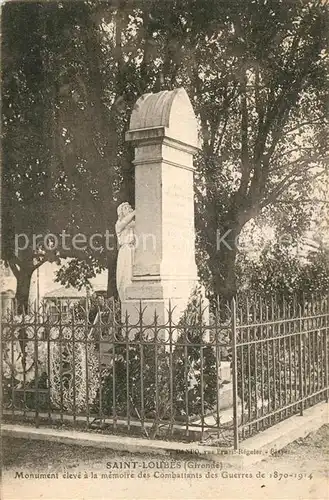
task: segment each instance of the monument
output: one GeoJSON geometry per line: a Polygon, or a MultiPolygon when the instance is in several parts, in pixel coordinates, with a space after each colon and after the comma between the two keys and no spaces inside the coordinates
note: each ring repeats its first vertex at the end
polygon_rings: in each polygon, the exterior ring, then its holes
{"type": "Polygon", "coordinates": [[[141,303],[144,310],[144,323],[153,323],[156,309],[159,323],[166,321],[170,301],[174,311],[173,320],[177,321],[185,308],[192,290],[198,282],[197,269],[195,261],[194,198],[193,177],[193,156],[198,149],[197,121],[189,98],[183,87],[172,91],[164,91],[154,94],[145,94],[138,99],[132,112],[129,129],[125,138],[135,146],[135,203],[136,221],[135,226],[136,244],[131,285],[127,287],[122,307],[123,316],[128,313],[131,322],[137,322],[141,303]]]}

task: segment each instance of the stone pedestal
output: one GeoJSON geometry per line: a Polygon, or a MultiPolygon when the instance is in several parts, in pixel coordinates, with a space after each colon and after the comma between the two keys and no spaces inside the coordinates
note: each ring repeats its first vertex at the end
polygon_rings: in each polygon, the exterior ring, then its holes
{"type": "Polygon", "coordinates": [[[191,103],[184,88],[144,95],[137,101],[132,113],[129,130],[126,134],[126,140],[131,142],[135,147],[135,196],[137,244],[134,261],[132,286],[127,289],[127,300],[122,304],[123,316],[128,312],[131,323],[138,319],[140,304],[144,310],[144,323],[153,323],[156,310],[160,324],[167,320],[169,303],[174,307],[173,321],[177,321],[185,308],[192,290],[198,282],[195,254],[193,167],[193,155],[198,149],[197,123],[191,103]]]}
{"type": "Polygon", "coordinates": [[[14,309],[14,299],[15,295],[13,291],[11,290],[1,291],[1,316],[5,317],[8,314],[12,313],[14,309]]]}

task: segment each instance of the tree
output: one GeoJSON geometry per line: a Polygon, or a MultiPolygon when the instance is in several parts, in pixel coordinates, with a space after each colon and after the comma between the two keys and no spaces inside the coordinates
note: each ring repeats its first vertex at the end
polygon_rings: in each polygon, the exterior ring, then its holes
{"type": "MultiPolygon", "coordinates": [[[[16,295],[20,308],[27,310],[27,304],[31,277],[34,270],[44,262],[44,255],[39,255],[29,244],[25,250],[15,249],[15,235],[23,234],[31,242],[34,234],[47,233],[48,228],[47,209],[50,192],[50,170],[44,167],[52,161],[50,122],[51,95],[48,91],[48,83],[43,68],[43,59],[42,55],[43,45],[39,5],[20,5],[16,4],[3,8],[3,68],[4,72],[3,87],[3,161],[2,187],[4,194],[2,198],[2,257],[11,268],[17,280],[17,288],[16,295]],[[29,29],[26,29],[26,20],[29,19],[29,29]],[[17,31],[21,34],[18,38],[17,31]]],[[[52,252],[48,252],[48,258],[53,258],[52,252]]]]}
{"type": "Polygon", "coordinates": [[[140,3],[140,11],[134,11],[135,19],[132,23],[143,27],[143,62],[139,64],[134,60],[136,76],[142,76],[142,82],[149,81],[143,91],[171,89],[180,85],[186,86],[199,120],[202,149],[197,160],[196,184],[197,192],[197,225],[200,260],[206,258],[214,292],[228,298],[236,293],[236,276],[235,267],[237,254],[236,241],[246,223],[269,207],[287,205],[293,200],[300,219],[305,212],[302,203],[308,195],[315,179],[327,172],[328,160],[327,136],[328,132],[327,106],[328,90],[328,50],[327,46],[328,8],[323,2],[286,2],[255,0],[232,2],[210,2],[206,5],[198,0],[188,0],[183,2],[173,1],[169,5],[160,2],[140,3]],[[156,66],[160,78],[159,88],[152,80],[156,66]],[[225,237],[225,243],[219,244],[221,236],[225,237]]]}
{"type": "Polygon", "coordinates": [[[87,235],[103,232],[115,223],[115,179],[118,175],[117,146],[118,137],[117,124],[122,99],[113,83],[110,96],[105,103],[103,86],[109,74],[113,80],[115,61],[104,61],[98,39],[98,26],[95,22],[96,8],[93,4],[84,3],[79,5],[43,4],[26,5],[22,4],[5,5],[3,17],[3,56],[5,77],[3,84],[3,122],[4,150],[3,188],[5,193],[3,198],[2,257],[11,268],[17,279],[17,289],[16,296],[20,309],[27,306],[31,278],[33,271],[47,260],[72,257],[106,266],[112,255],[100,251],[97,255],[75,249],[45,248],[46,244],[34,245],[32,239],[38,235],[57,234],[64,230],[73,235],[82,232],[87,235]],[[24,250],[15,248],[15,237],[20,234],[29,243],[24,250]],[[103,70],[107,63],[108,67],[107,76],[103,70]],[[18,39],[17,30],[23,35],[18,39]]]}
{"type": "Polygon", "coordinates": [[[236,291],[236,278],[235,267],[237,250],[235,242],[247,221],[259,214],[265,208],[293,198],[296,204],[307,195],[313,180],[328,168],[328,151],[325,136],[328,132],[326,105],[328,89],[328,51],[327,47],[328,9],[322,2],[267,2],[251,0],[246,2],[237,2],[225,8],[226,18],[220,14],[220,21],[228,19],[218,31],[215,20],[212,29],[194,51],[189,69],[191,95],[195,97],[195,108],[200,119],[203,144],[198,166],[199,188],[198,223],[200,244],[209,256],[208,262],[216,293],[230,298],[236,291]],[[218,234],[225,237],[225,242],[218,246],[218,234]]]}

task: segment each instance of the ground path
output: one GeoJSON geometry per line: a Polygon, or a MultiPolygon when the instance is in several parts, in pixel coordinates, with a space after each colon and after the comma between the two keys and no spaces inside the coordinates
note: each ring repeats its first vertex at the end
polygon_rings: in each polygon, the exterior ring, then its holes
{"type": "Polygon", "coordinates": [[[46,500],[69,499],[166,499],[249,499],[292,499],[297,500],[315,499],[324,500],[329,499],[328,487],[329,483],[329,425],[324,425],[321,429],[305,438],[296,441],[284,449],[279,455],[271,457],[257,464],[240,469],[236,466],[215,466],[210,469],[205,460],[183,456],[170,457],[161,455],[124,454],[107,450],[3,437],[3,470],[2,499],[7,500],[42,499],[46,500]],[[25,475],[38,474],[52,474],[54,478],[24,479],[15,476],[21,472],[25,475]],[[126,479],[116,479],[116,474],[125,474],[126,479]],[[128,470],[125,462],[132,464],[128,470]]]}

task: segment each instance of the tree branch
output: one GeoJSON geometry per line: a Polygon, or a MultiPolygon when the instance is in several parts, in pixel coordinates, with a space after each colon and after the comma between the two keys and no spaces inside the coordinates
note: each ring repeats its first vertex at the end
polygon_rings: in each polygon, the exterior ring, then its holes
{"type": "MultiPolygon", "coordinates": [[[[289,174],[281,181],[280,182],[276,188],[264,199],[261,204],[261,209],[277,200],[277,197],[281,195],[286,189],[290,187],[299,180],[299,177],[298,172],[301,168],[299,166],[298,169],[296,169],[295,173],[289,174]],[[288,182],[289,178],[291,180],[288,182]]],[[[313,180],[323,175],[323,172],[318,172],[318,173],[314,175],[313,180]]]]}
{"type": "MultiPolygon", "coordinates": [[[[313,125],[318,124],[322,122],[322,119],[320,118],[316,120],[311,120],[303,122],[292,128],[285,131],[285,134],[290,134],[290,133],[300,129],[308,125],[313,125]]],[[[322,117],[325,119],[325,116],[322,117]]]]}
{"type": "Polygon", "coordinates": [[[249,154],[248,137],[248,118],[247,95],[247,79],[245,69],[242,77],[241,88],[241,153],[240,157],[241,163],[241,172],[242,174],[240,184],[238,191],[238,196],[241,198],[246,195],[250,178],[250,171],[251,171],[249,154]]]}
{"type": "Polygon", "coordinates": [[[21,266],[21,263],[18,258],[14,255],[9,259],[8,260],[9,265],[15,277],[18,279],[21,266]]]}
{"type": "Polygon", "coordinates": [[[46,262],[47,262],[47,259],[44,259],[42,260],[33,266],[32,272],[33,271],[34,271],[40,267],[46,262]]]}

